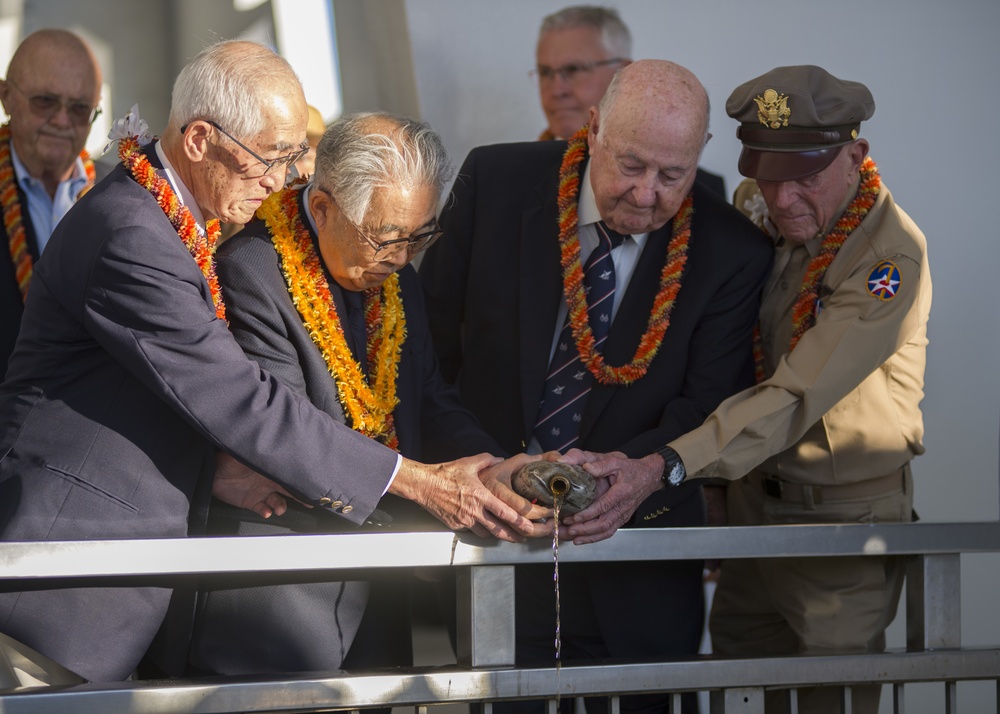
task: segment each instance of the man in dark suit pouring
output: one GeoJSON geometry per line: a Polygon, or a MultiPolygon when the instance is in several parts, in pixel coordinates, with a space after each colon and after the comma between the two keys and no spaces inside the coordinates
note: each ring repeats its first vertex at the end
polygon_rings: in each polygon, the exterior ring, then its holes
{"type": "MultiPolygon", "coordinates": [[[[449,239],[430,248],[421,266],[432,330],[445,377],[457,381],[464,403],[508,453],[579,449],[595,452],[622,452],[661,466],[657,438],[696,427],[724,397],[753,382],[751,338],[761,288],[773,254],[766,237],[720,198],[695,182],[698,161],[708,137],[708,95],[693,73],[671,62],[642,60],[620,69],[587,127],[567,142],[548,141],[477,148],[469,155],[454,186],[455,197],[440,222],[449,239]]],[[[561,568],[563,656],[567,659],[684,656],[697,652],[703,612],[701,563],[594,563],[561,568]],[[635,616],[653,610],[657,618],[635,616]]],[[[528,566],[517,569],[517,664],[551,663],[555,608],[549,568],[528,566]]],[[[647,500],[627,516],[632,526],[686,526],[706,523],[700,488],[647,500]]],[[[622,698],[623,711],[664,710],[666,696],[622,698]]]]}

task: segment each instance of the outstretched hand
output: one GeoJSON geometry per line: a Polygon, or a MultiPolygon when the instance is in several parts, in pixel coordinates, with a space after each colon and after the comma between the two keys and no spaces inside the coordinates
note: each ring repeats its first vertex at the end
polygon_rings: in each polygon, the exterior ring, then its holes
{"type": "Polygon", "coordinates": [[[661,487],[661,476],[663,469],[663,458],[657,454],[638,459],[630,459],[618,451],[604,456],[589,454],[584,457],[577,457],[573,451],[567,453],[568,458],[582,458],[584,466],[597,480],[597,498],[588,508],[564,518],[560,535],[572,540],[577,545],[596,542],[609,538],[630,519],[640,504],[649,496],[661,487]]]}
{"type": "Polygon", "coordinates": [[[213,496],[228,504],[253,511],[264,518],[269,518],[273,515],[282,515],[287,509],[286,498],[296,498],[283,487],[246,466],[227,453],[219,451],[216,457],[216,469],[213,484],[213,496]]]}
{"type": "Polygon", "coordinates": [[[454,531],[467,530],[484,537],[491,535],[502,540],[521,543],[527,535],[536,535],[538,526],[495,495],[480,479],[480,472],[502,463],[502,459],[484,454],[445,463],[430,465],[404,459],[390,487],[390,492],[416,502],[454,531]]]}

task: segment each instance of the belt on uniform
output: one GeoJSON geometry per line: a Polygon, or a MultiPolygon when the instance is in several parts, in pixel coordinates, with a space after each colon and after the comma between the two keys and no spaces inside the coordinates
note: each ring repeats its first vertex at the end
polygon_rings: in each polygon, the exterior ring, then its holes
{"type": "Polygon", "coordinates": [[[761,482],[764,491],[768,496],[788,501],[821,503],[826,502],[877,497],[899,490],[905,489],[905,467],[888,475],[876,478],[849,484],[823,486],[795,483],[782,480],[775,476],[765,475],[761,482]]]}

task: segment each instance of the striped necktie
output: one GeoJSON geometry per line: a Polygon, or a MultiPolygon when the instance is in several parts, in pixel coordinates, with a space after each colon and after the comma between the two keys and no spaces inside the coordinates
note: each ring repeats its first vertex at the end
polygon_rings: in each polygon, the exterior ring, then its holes
{"type": "MultiPolygon", "coordinates": [[[[558,451],[563,453],[574,446],[578,440],[586,398],[592,386],[593,376],[582,362],[572,334],[568,314],[550,363],[534,435],[544,451],[558,451]]],[[[596,223],[599,242],[588,258],[583,268],[584,289],[587,297],[589,321],[594,337],[596,351],[601,351],[610,329],[615,287],[615,270],[610,251],[622,244],[626,236],[613,231],[602,222],[596,223]]]]}

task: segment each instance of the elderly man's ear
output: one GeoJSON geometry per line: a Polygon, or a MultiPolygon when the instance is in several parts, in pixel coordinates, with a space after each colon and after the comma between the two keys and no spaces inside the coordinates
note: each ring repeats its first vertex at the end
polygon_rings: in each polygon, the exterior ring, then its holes
{"type": "Polygon", "coordinates": [[[188,124],[182,138],[182,145],[185,156],[192,162],[198,162],[202,161],[206,158],[209,147],[209,136],[211,125],[199,119],[188,124]]]}
{"type": "Polygon", "coordinates": [[[309,200],[309,204],[310,212],[316,224],[318,233],[324,231],[329,222],[333,220],[333,202],[331,198],[323,192],[317,189],[314,182],[310,191],[309,200]]]}
{"type": "Polygon", "coordinates": [[[850,152],[851,164],[851,170],[855,172],[860,170],[861,165],[868,154],[870,149],[869,144],[866,139],[857,139],[848,146],[848,151],[850,152]]]}

